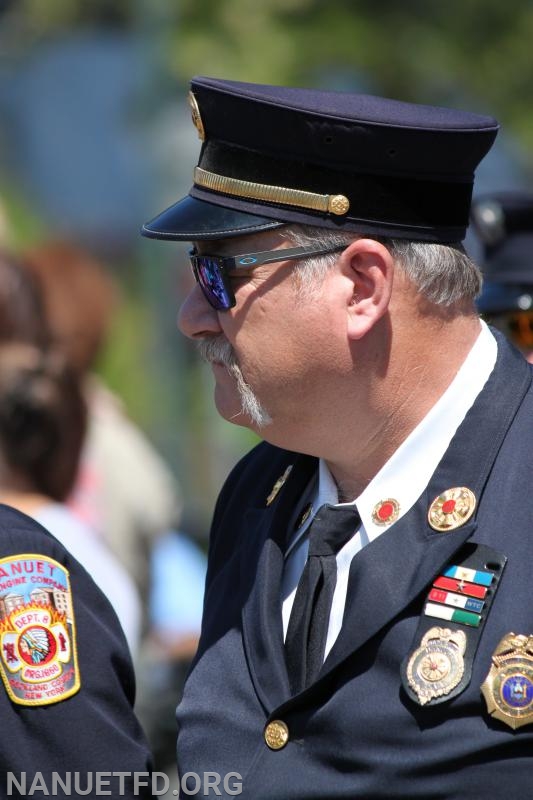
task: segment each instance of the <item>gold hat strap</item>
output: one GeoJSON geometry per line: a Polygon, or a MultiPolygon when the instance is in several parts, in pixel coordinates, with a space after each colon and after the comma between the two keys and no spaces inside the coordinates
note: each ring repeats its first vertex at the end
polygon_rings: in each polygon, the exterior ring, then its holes
{"type": "Polygon", "coordinates": [[[301,207],[308,209],[325,213],[330,213],[341,216],[347,213],[350,206],[349,200],[343,195],[324,195],[296,189],[267,185],[219,175],[196,166],[194,173],[194,184],[218,192],[255,200],[301,207]]]}

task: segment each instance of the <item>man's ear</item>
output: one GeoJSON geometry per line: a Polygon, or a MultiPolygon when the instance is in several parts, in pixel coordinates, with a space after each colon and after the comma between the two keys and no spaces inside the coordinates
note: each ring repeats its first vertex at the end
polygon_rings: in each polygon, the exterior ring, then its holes
{"type": "Polygon", "coordinates": [[[361,339],[384,315],[388,309],[392,291],[394,271],[394,260],[387,248],[378,241],[368,238],[362,238],[351,243],[341,255],[341,268],[352,284],[353,291],[347,302],[347,321],[349,339],[361,339]]]}

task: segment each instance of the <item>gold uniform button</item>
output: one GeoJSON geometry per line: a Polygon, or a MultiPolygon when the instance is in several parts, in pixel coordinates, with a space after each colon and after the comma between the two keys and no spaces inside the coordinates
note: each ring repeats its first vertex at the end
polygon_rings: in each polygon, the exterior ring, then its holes
{"type": "Polygon", "coordinates": [[[265,741],[269,748],[273,750],[280,750],[286,745],[289,740],[289,731],[287,726],[282,720],[276,720],[269,722],[265,729],[264,734],[265,741]]]}

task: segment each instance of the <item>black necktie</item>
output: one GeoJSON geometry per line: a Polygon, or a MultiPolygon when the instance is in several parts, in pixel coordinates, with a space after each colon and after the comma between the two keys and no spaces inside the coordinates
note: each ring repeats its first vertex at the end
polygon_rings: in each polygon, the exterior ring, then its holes
{"type": "Polygon", "coordinates": [[[299,581],[289,621],[285,644],[288,673],[292,691],[296,694],[311,684],[316,678],[323,664],[331,608],[337,576],[336,555],[347,541],[353,536],[360,526],[360,518],[355,506],[336,507],[326,504],[320,507],[309,528],[309,549],[307,561],[299,581]]]}

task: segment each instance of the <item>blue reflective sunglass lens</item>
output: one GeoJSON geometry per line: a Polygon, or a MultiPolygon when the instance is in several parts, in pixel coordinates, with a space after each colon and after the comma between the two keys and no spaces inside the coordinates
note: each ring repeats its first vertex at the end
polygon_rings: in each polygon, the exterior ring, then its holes
{"type": "Polygon", "coordinates": [[[215,309],[222,310],[226,310],[232,307],[232,299],[229,295],[225,285],[223,275],[217,262],[207,257],[196,257],[197,271],[199,282],[208,300],[215,309]]]}

